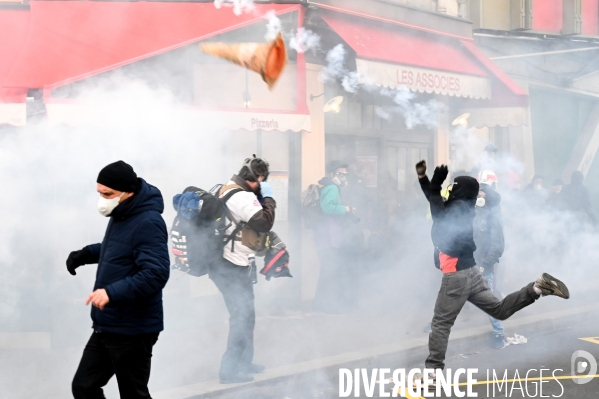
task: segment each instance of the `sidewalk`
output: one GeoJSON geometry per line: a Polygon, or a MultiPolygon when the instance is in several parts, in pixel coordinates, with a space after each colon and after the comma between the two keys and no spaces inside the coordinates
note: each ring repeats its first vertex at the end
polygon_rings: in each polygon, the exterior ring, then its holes
{"type": "MultiPolygon", "coordinates": [[[[266,366],[268,371],[257,376],[255,383],[236,385],[222,385],[218,383],[218,368],[226,343],[228,324],[224,310],[217,307],[218,300],[214,301],[213,313],[205,324],[193,323],[198,314],[187,314],[189,326],[175,325],[170,321],[155,347],[150,385],[154,399],[211,398],[265,398],[261,395],[245,394],[253,389],[287,381],[298,376],[316,372],[325,379],[338,374],[338,367],[372,367],[384,363],[401,365],[404,351],[421,351],[424,359],[428,335],[421,330],[432,318],[432,309],[406,294],[405,300],[343,316],[291,312],[278,316],[258,313],[255,335],[255,362],[266,366]]],[[[71,335],[62,338],[61,344],[48,349],[0,349],[0,399],[38,398],[61,399],[70,397],[70,383],[79,362],[84,344],[91,331],[78,321],[79,328],[70,327],[71,335]]],[[[508,335],[522,334],[531,339],[545,330],[553,328],[555,318],[578,317],[598,308],[578,296],[567,301],[556,298],[546,298],[517,314],[505,323],[508,335]]],[[[473,306],[468,306],[458,318],[451,335],[450,352],[459,339],[479,340],[481,345],[490,344],[490,324],[487,316],[473,306]]],[[[117,385],[114,377],[105,388],[106,398],[119,398],[117,385]]],[[[174,315],[172,310],[168,313],[173,320],[181,320],[182,315],[174,315]]],[[[422,365],[410,364],[411,368],[422,365]]]]}
{"type": "MultiPolygon", "coordinates": [[[[306,315],[291,315],[285,318],[267,317],[258,321],[256,335],[256,362],[268,365],[265,373],[256,376],[256,381],[248,384],[220,385],[217,379],[218,362],[221,351],[211,353],[211,361],[207,362],[206,352],[198,362],[211,365],[204,369],[204,375],[195,374],[195,382],[182,384],[175,388],[165,389],[157,388],[169,384],[158,377],[159,372],[153,373],[154,384],[153,397],[159,399],[258,397],[249,393],[262,387],[312,373],[312,378],[327,373],[333,377],[341,366],[350,368],[394,360],[400,362],[404,351],[427,348],[428,335],[421,330],[432,316],[423,311],[412,314],[405,311],[403,316],[386,317],[382,314],[360,314],[344,316],[306,315]]],[[[504,323],[508,335],[523,334],[530,338],[539,333],[556,328],[556,319],[578,320],[599,311],[599,306],[586,303],[582,298],[578,300],[562,301],[555,298],[545,298],[539,303],[519,313],[504,323]]],[[[487,316],[474,307],[469,307],[460,315],[452,332],[451,341],[477,340],[483,343],[490,341],[490,326],[487,316]]],[[[164,354],[158,354],[162,359],[161,363],[165,363],[164,354]]],[[[169,359],[174,360],[175,353],[169,359]]]]}

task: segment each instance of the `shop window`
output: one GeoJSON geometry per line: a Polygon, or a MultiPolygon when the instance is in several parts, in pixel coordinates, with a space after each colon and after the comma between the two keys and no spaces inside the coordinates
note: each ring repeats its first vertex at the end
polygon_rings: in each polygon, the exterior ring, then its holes
{"type": "MultiPolygon", "coordinates": [[[[533,1],[539,5],[545,0],[538,1],[532,0],[510,0],[511,28],[511,29],[516,30],[527,30],[533,28],[533,1]]],[[[546,0],[552,2],[557,0],[546,0]]]]}

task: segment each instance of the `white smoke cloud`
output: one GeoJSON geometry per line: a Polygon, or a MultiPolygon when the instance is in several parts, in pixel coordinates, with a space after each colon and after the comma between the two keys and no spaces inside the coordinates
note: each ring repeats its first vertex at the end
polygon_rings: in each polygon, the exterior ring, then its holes
{"type": "Polygon", "coordinates": [[[347,72],[344,66],[346,54],[346,50],[342,44],[339,44],[336,46],[327,53],[326,58],[327,64],[325,68],[322,73],[322,77],[325,82],[329,81],[333,81],[337,78],[341,77],[347,72]]]}
{"type": "Polygon", "coordinates": [[[304,53],[311,49],[313,53],[320,49],[320,36],[310,30],[300,27],[296,34],[290,39],[290,48],[294,49],[299,53],[304,53]]]}
{"type": "Polygon", "coordinates": [[[326,56],[327,65],[322,73],[322,78],[325,83],[339,79],[344,90],[350,93],[355,94],[360,87],[362,79],[361,75],[356,71],[350,71],[345,68],[345,59],[347,55],[347,52],[342,44],[339,44],[329,51],[326,56]]]}
{"type": "Polygon", "coordinates": [[[248,13],[254,11],[255,7],[253,0],[214,0],[214,4],[217,9],[219,9],[224,6],[224,7],[228,7],[233,8],[234,14],[239,16],[244,13],[248,13]]]}
{"type": "Polygon", "coordinates": [[[282,29],[282,24],[280,19],[276,16],[275,12],[271,10],[264,16],[268,21],[267,28],[267,32],[265,35],[265,39],[268,41],[274,40],[281,31],[282,29]]]}
{"type": "Polygon", "coordinates": [[[380,95],[391,98],[396,105],[389,107],[379,107],[376,112],[378,116],[384,119],[390,119],[392,114],[398,114],[402,116],[408,129],[411,129],[417,126],[425,126],[429,128],[434,128],[437,123],[437,114],[444,108],[443,104],[433,99],[423,103],[415,103],[416,94],[412,92],[406,87],[401,87],[398,89],[390,89],[384,88],[380,89],[380,95]]]}

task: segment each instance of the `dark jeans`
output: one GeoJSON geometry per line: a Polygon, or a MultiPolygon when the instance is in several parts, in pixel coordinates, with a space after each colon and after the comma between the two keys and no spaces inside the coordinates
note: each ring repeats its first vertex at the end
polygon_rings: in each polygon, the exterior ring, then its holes
{"type": "Polygon", "coordinates": [[[254,302],[253,284],[249,276],[249,268],[235,265],[223,259],[220,263],[213,266],[210,271],[209,276],[223,295],[229,314],[229,332],[226,351],[222,358],[219,377],[224,378],[237,374],[243,367],[248,366],[253,362],[254,348],[255,309],[254,302]]]}
{"type": "Polygon", "coordinates": [[[96,399],[105,398],[102,388],[106,385],[112,376],[116,375],[121,399],[151,399],[148,388],[151,366],[152,349],[158,338],[159,333],[136,336],[131,336],[94,332],[91,336],[85,348],[79,366],[72,383],[72,392],[75,399],[96,399]]]}
{"type": "Polygon", "coordinates": [[[438,369],[444,369],[444,362],[451,328],[465,303],[469,301],[495,319],[504,320],[523,308],[535,302],[539,297],[532,288],[534,282],[515,292],[508,295],[500,301],[489,287],[478,267],[473,267],[465,270],[443,275],[441,287],[436,301],[432,326],[432,331],[429,336],[429,355],[425,363],[425,368],[438,369]]]}

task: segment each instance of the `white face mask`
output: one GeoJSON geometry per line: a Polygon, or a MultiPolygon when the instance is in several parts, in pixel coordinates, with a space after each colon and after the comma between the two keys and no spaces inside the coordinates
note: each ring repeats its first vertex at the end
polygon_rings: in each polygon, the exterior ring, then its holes
{"type": "Polygon", "coordinates": [[[479,197],[476,201],[476,207],[484,207],[486,203],[486,202],[485,198],[479,197]]]}
{"type": "Polygon", "coordinates": [[[123,192],[120,196],[110,199],[108,199],[101,197],[100,198],[97,205],[98,210],[101,215],[108,217],[119,204],[120,199],[125,193],[123,192]]]}

